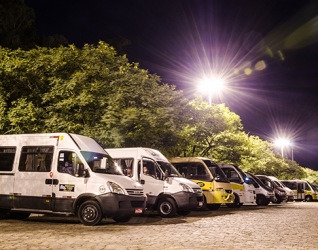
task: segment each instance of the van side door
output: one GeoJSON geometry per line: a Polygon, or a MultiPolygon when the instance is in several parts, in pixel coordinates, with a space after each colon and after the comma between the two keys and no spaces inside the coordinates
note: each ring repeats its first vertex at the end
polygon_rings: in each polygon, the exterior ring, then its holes
{"type": "Polygon", "coordinates": [[[46,138],[41,143],[41,139],[37,139],[39,146],[22,146],[21,148],[18,166],[18,169],[15,174],[14,189],[14,208],[20,208],[38,210],[52,210],[52,179],[51,173],[54,151],[54,146],[49,144],[46,138]]]}
{"type": "Polygon", "coordinates": [[[58,159],[57,163],[53,168],[53,179],[56,181],[53,185],[52,189],[54,200],[52,210],[58,212],[73,213],[73,204],[77,197],[82,194],[86,192],[87,183],[89,178],[85,173],[84,169],[84,165],[80,154],[74,151],[70,150],[59,150],[58,153],[58,159]]]}

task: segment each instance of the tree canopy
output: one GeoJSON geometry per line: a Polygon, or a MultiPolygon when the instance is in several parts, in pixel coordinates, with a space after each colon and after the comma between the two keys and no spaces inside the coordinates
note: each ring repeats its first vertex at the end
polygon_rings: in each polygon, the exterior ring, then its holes
{"type": "Polygon", "coordinates": [[[174,86],[162,82],[160,77],[140,68],[138,63],[129,62],[125,55],[118,55],[115,49],[107,43],[101,41],[96,45],[85,44],[82,49],[72,45],[47,48],[39,47],[29,50],[0,48],[0,134],[18,133],[69,132],[86,135],[96,139],[103,147],[122,147],[139,146],[157,148],[167,156],[203,156],[211,158],[217,162],[235,163],[251,173],[272,175],[285,179],[295,178],[299,179],[308,177],[308,173],[295,162],[284,159],[272,151],[273,145],[257,137],[244,132],[240,117],[223,104],[209,105],[199,97],[189,100],[174,86]]]}

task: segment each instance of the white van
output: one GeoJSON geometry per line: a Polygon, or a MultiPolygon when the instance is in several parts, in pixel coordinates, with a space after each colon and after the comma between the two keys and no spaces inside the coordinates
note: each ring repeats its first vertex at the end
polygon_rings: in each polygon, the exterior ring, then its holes
{"type": "Polygon", "coordinates": [[[225,204],[229,207],[239,207],[246,203],[255,203],[256,201],[256,195],[254,186],[251,183],[246,175],[239,167],[235,165],[222,163],[218,163],[218,164],[226,175],[228,179],[231,183],[234,195],[235,195],[235,199],[233,203],[234,204],[225,204]]]}
{"type": "Polygon", "coordinates": [[[260,206],[265,206],[269,204],[270,202],[274,200],[275,196],[274,188],[271,188],[267,186],[256,176],[250,173],[246,173],[247,177],[249,178],[251,183],[254,185],[256,196],[256,204],[260,206]]]}
{"type": "Polygon", "coordinates": [[[269,178],[274,182],[280,187],[285,190],[286,194],[286,202],[293,201],[294,201],[294,195],[293,191],[289,188],[282,182],[277,178],[273,176],[268,176],[268,178],[269,178]]]}
{"type": "Polygon", "coordinates": [[[127,177],[116,167],[111,158],[96,141],[88,137],[74,134],[62,133],[0,135],[0,214],[9,218],[25,219],[32,213],[52,213],[77,215],[82,223],[86,225],[96,225],[105,217],[110,217],[119,222],[126,222],[135,214],[143,213],[146,205],[146,197],[140,184],[127,177]]]}
{"type": "Polygon", "coordinates": [[[118,165],[122,168],[123,172],[136,181],[141,183],[147,196],[147,209],[152,210],[156,210],[161,217],[172,217],[177,213],[181,215],[187,215],[193,210],[202,206],[203,204],[203,194],[201,189],[198,185],[187,179],[182,177],[179,173],[168,160],[168,159],[157,150],[149,148],[136,147],[138,148],[119,148],[105,149],[111,156],[118,165]]]}

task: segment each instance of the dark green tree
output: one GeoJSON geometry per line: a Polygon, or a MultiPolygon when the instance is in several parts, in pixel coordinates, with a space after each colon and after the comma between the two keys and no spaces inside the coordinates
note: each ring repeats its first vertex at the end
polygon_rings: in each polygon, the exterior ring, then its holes
{"type": "Polygon", "coordinates": [[[36,32],[34,27],[35,15],[33,9],[29,8],[24,4],[24,0],[0,0],[0,46],[7,47],[13,49],[22,48],[26,48],[26,49],[34,47],[34,42],[36,38],[36,32]]]}

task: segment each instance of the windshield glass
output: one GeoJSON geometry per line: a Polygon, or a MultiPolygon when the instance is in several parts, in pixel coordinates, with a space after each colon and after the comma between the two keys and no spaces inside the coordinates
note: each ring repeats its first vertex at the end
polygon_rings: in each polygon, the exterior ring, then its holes
{"type": "Polygon", "coordinates": [[[222,169],[215,163],[210,160],[203,160],[204,162],[208,167],[215,180],[215,181],[220,182],[229,182],[229,181],[226,176],[222,169]]]}
{"type": "Polygon", "coordinates": [[[281,182],[274,180],[274,182],[278,187],[285,188],[285,187],[281,182]]]}
{"type": "Polygon", "coordinates": [[[250,174],[249,174],[261,187],[265,189],[270,189],[268,190],[273,191],[273,187],[271,187],[267,185],[264,184],[257,176],[250,174]]]}
{"type": "Polygon", "coordinates": [[[115,164],[113,160],[110,156],[105,153],[106,154],[94,153],[96,152],[81,151],[81,153],[85,159],[89,166],[92,171],[98,173],[110,174],[119,175],[123,175],[123,174],[120,167],[116,164],[115,164]]]}
{"type": "Polygon", "coordinates": [[[182,177],[175,167],[168,161],[167,162],[165,161],[157,161],[157,162],[160,166],[160,167],[164,174],[167,170],[169,177],[182,177]]]}

